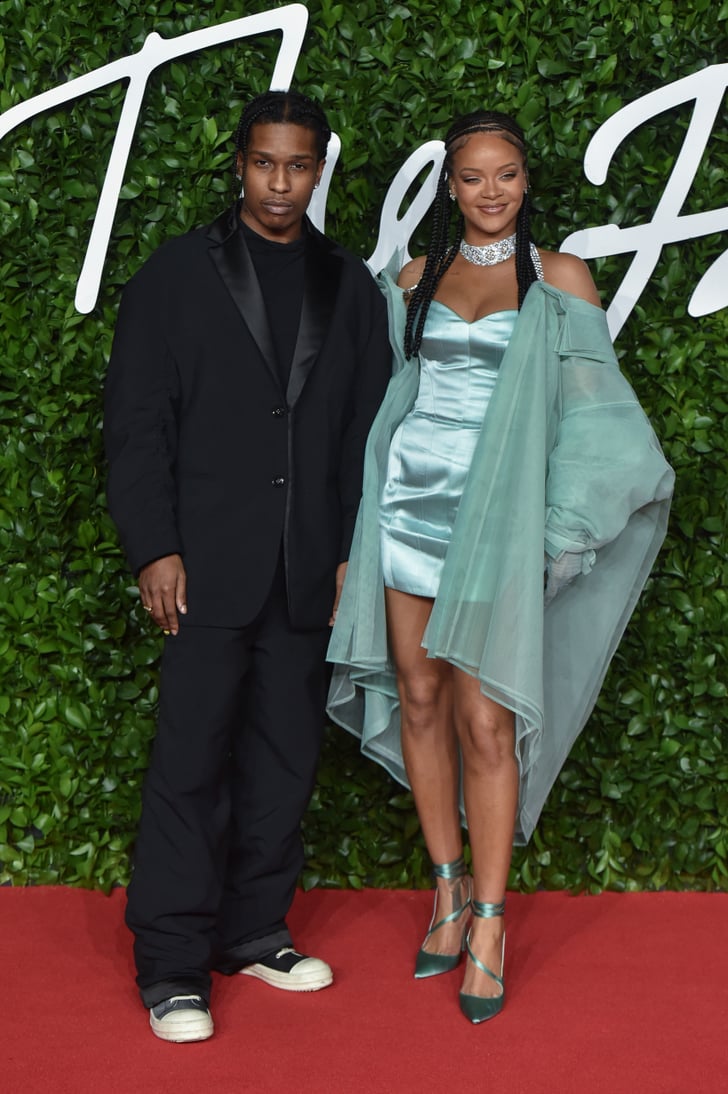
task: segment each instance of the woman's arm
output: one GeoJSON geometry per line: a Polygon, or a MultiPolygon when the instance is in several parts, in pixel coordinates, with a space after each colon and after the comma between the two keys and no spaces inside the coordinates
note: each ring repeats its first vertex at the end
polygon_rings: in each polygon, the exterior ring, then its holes
{"type": "Polygon", "coordinates": [[[426,260],[426,256],[420,256],[405,264],[400,273],[397,282],[398,286],[406,290],[410,291],[415,288],[421,278],[424,271],[426,260]]]}
{"type": "Polygon", "coordinates": [[[539,251],[542,261],[545,281],[557,288],[570,293],[600,307],[601,303],[597,290],[585,261],[570,253],[539,251]]]}

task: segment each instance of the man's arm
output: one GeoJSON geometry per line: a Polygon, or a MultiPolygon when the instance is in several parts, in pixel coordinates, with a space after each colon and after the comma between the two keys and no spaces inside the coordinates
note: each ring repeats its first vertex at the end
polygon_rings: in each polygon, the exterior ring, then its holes
{"type": "Polygon", "coordinates": [[[132,279],[124,293],[118,319],[105,390],[104,438],[109,466],[107,491],[109,506],[133,572],[139,576],[143,602],[160,626],[170,630],[176,628],[176,614],[170,615],[170,588],[172,609],[184,602],[184,571],[181,558],[182,546],[176,524],[176,489],[174,477],[177,437],[175,405],[177,393],[176,371],[162,333],[159,296],[146,267],[132,279]]]}
{"type": "Polygon", "coordinates": [[[363,311],[362,334],[357,350],[357,364],[354,408],[343,438],[339,485],[342,510],[342,530],[340,552],[340,560],[344,562],[348,560],[362,489],[364,452],[369,431],[383,398],[392,371],[392,353],[389,341],[386,303],[373,278],[366,274],[368,281],[364,281],[364,290],[361,294],[363,311]]]}

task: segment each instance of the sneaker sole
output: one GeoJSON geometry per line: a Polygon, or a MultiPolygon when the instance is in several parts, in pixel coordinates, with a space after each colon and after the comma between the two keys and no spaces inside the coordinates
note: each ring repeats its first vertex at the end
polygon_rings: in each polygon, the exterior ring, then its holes
{"type": "Polygon", "coordinates": [[[197,1042],[205,1040],[211,1037],[214,1031],[212,1020],[203,1016],[199,1020],[186,1021],[184,1025],[178,1024],[176,1028],[164,1024],[164,1019],[156,1020],[150,1017],[150,1025],[153,1032],[158,1038],[168,1042],[176,1043],[197,1042]]]}
{"type": "Polygon", "coordinates": [[[254,964],[238,970],[241,975],[247,975],[261,980],[271,986],[284,990],[296,992],[312,992],[320,990],[332,984],[334,975],[330,972],[326,974],[312,974],[295,977],[288,973],[277,972],[259,964],[254,964]]]}

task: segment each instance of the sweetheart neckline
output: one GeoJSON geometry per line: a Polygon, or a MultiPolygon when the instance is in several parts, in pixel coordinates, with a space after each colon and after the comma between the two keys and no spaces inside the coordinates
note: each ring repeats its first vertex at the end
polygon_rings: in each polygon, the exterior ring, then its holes
{"type": "Polygon", "coordinates": [[[517,314],[518,309],[502,309],[487,313],[472,321],[468,321],[454,309],[441,301],[434,299],[430,302],[436,304],[444,308],[466,325],[472,326],[484,320],[496,316],[514,313],[517,314]]]}

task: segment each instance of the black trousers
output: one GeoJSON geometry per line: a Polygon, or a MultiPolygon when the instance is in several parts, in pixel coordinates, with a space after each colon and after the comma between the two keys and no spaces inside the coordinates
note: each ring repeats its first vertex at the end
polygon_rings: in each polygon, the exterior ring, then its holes
{"type": "Polygon", "coordinates": [[[174,994],[199,994],[209,1001],[211,967],[230,973],[291,942],[285,920],[303,861],[300,824],[313,789],[324,724],[327,631],[295,632],[290,624],[281,565],[267,601],[256,621],[237,629],[181,626],[178,636],[167,638],[162,660],[159,721],[147,775],[125,920],[135,936],[134,951],[142,1000],[147,1008],[174,994]]]}

